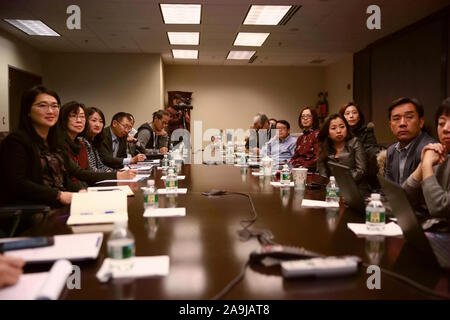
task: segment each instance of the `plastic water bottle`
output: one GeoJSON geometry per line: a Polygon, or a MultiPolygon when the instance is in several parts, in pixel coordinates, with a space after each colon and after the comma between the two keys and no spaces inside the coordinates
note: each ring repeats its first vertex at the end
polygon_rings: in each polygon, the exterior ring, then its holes
{"type": "Polygon", "coordinates": [[[291,181],[291,174],[289,168],[287,164],[284,164],[282,169],[280,179],[280,183],[284,185],[289,185],[291,181]]]}
{"type": "Polygon", "coordinates": [[[133,265],[132,259],[131,258],[135,256],[135,241],[134,237],[127,227],[128,221],[116,221],[114,229],[110,235],[107,242],[107,247],[108,255],[112,260],[112,267],[122,271],[131,269],[133,265]]]}
{"type": "Polygon", "coordinates": [[[366,208],[366,225],[368,230],[382,231],[385,227],[385,209],[380,199],[380,194],[372,193],[371,196],[371,200],[366,208]]]}
{"type": "Polygon", "coordinates": [[[246,165],[246,157],[245,153],[242,153],[239,159],[239,165],[244,166],[246,165]]]}
{"type": "Polygon", "coordinates": [[[339,188],[337,184],[334,176],[330,176],[329,182],[326,187],[326,202],[334,202],[339,203],[340,195],[339,188]]]}
{"type": "Polygon", "coordinates": [[[166,188],[167,192],[177,192],[178,188],[178,179],[176,173],[175,174],[172,168],[170,168],[166,179],[166,188]]]}
{"type": "Polygon", "coordinates": [[[162,168],[167,168],[169,166],[169,162],[168,155],[166,154],[164,154],[164,156],[162,160],[162,168]]]}
{"type": "Polygon", "coordinates": [[[153,209],[154,208],[158,208],[159,204],[158,203],[158,195],[155,189],[155,181],[151,179],[147,181],[147,188],[144,189],[144,207],[145,209],[149,208],[153,209]]]}
{"type": "Polygon", "coordinates": [[[177,171],[176,161],[174,160],[170,160],[169,163],[169,169],[172,169],[175,174],[179,173],[177,171]]]}
{"type": "Polygon", "coordinates": [[[226,151],[226,163],[233,163],[234,161],[234,146],[232,141],[231,140],[227,142],[226,151]]]}

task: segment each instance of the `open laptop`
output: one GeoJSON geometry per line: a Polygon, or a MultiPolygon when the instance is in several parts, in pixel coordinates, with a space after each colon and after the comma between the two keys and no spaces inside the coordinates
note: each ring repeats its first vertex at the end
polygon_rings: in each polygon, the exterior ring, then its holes
{"type": "Polygon", "coordinates": [[[386,179],[380,175],[378,175],[378,179],[390,203],[392,209],[392,213],[394,214],[407,242],[423,254],[433,257],[440,266],[445,269],[450,269],[450,237],[443,234],[439,234],[429,233],[425,234],[409,201],[402,187],[386,179]]]}
{"type": "Polygon", "coordinates": [[[364,198],[359,189],[351,174],[350,168],[349,167],[335,162],[329,161],[328,164],[332,173],[335,177],[339,187],[341,195],[342,195],[346,204],[350,207],[358,211],[358,212],[365,213],[365,209],[366,205],[364,198]]]}

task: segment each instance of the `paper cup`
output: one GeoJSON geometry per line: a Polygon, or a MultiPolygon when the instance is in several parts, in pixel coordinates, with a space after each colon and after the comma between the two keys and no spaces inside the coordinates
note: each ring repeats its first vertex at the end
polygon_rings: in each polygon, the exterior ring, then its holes
{"type": "Polygon", "coordinates": [[[307,168],[293,168],[291,169],[295,187],[297,189],[305,189],[306,182],[308,170],[307,168]]]}

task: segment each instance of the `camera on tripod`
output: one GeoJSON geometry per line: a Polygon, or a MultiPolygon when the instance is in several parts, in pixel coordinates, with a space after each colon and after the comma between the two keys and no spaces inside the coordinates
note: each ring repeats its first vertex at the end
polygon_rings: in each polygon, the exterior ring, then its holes
{"type": "Polygon", "coordinates": [[[177,110],[192,110],[193,108],[193,107],[190,103],[190,99],[188,98],[180,98],[178,104],[173,106],[174,109],[177,110]]]}

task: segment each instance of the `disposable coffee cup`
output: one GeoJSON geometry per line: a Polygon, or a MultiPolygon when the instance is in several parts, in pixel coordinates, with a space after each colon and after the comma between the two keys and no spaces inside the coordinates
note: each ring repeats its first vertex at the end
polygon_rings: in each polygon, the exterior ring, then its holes
{"type": "Polygon", "coordinates": [[[291,169],[294,182],[294,185],[296,189],[300,189],[301,190],[305,189],[307,176],[308,170],[307,168],[293,168],[291,169]]]}

